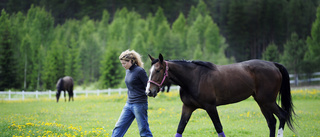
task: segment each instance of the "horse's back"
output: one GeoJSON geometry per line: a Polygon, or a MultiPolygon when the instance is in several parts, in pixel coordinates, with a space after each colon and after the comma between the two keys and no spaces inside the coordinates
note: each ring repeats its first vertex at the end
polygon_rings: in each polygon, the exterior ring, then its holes
{"type": "Polygon", "coordinates": [[[73,78],[69,76],[65,76],[64,78],[63,76],[64,88],[69,90],[73,90],[73,87],[74,83],[73,82],[73,78]]]}
{"type": "Polygon", "coordinates": [[[256,59],[254,59],[252,60],[245,61],[240,63],[247,66],[252,70],[250,71],[255,71],[259,70],[257,71],[265,70],[269,71],[269,70],[273,71],[278,70],[274,63],[269,61],[260,60],[256,59]]]}
{"type": "Polygon", "coordinates": [[[66,77],[63,77],[64,82],[68,82],[73,83],[73,78],[69,76],[64,76],[66,77]]]}
{"type": "Polygon", "coordinates": [[[248,60],[250,61],[241,62],[241,63],[250,74],[257,80],[268,80],[266,81],[281,79],[281,74],[279,70],[273,62],[266,61],[260,60],[248,60]]]}
{"type": "Polygon", "coordinates": [[[214,82],[216,87],[216,93],[218,104],[225,104],[234,103],[245,99],[251,96],[263,96],[274,97],[274,93],[270,94],[267,92],[274,90],[279,90],[281,83],[281,75],[279,71],[272,61],[271,62],[260,60],[249,60],[243,62],[227,65],[218,66],[218,71],[213,72],[217,74],[216,78],[214,78],[214,82]],[[217,78],[220,80],[215,79],[217,78]]]}

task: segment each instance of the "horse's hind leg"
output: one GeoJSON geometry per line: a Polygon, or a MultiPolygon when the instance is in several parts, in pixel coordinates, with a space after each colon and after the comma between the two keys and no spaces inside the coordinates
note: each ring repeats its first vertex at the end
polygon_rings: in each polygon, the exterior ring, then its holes
{"type": "Polygon", "coordinates": [[[286,113],[288,112],[286,112],[276,104],[275,103],[275,107],[273,107],[274,113],[278,118],[280,122],[280,123],[277,136],[279,137],[283,137],[283,133],[286,120],[286,113]]]}
{"type": "Polygon", "coordinates": [[[270,134],[269,136],[271,137],[275,137],[276,121],[276,120],[273,114],[270,110],[269,108],[264,105],[258,103],[263,114],[267,122],[269,128],[270,134]]]}
{"type": "Polygon", "coordinates": [[[64,91],[64,95],[65,101],[66,103],[66,91],[64,91]]]}
{"type": "Polygon", "coordinates": [[[272,103],[267,103],[263,105],[259,105],[262,111],[262,112],[265,116],[267,120],[269,128],[273,128],[271,129],[270,130],[270,136],[274,136],[275,135],[276,121],[276,120],[273,114],[275,114],[278,118],[280,122],[279,128],[277,136],[279,137],[283,137],[283,133],[286,120],[286,112],[276,104],[276,102],[272,103]],[[267,117],[271,118],[271,123],[269,124],[267,117]],[[275,121],[273,125],[272,121],[275,121]]]}
{"type": "MultiPolygon", "coordinates": [[[[73,88],[73,84],[70,88],[70,93],[72,100],[73,102],[74,100],[74,95],[73,88]]],[[[70,99],[69,100],[70,102],[70,99]]]]}
{"type": "Polygon", "coordinates": [[[72,90],[68,91],[69,99],[69,103],[72,98],[72,101],[74,101],[73,96],[73,91],[72,90]]]}

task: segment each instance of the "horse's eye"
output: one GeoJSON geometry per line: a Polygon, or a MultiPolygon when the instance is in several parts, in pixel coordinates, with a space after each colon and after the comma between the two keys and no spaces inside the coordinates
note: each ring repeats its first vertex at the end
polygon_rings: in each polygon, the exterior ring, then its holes
{"type": "Polygon", "coordinates": [[[160,70],[156,70],[156,73],[160,72],[160,70]]]}

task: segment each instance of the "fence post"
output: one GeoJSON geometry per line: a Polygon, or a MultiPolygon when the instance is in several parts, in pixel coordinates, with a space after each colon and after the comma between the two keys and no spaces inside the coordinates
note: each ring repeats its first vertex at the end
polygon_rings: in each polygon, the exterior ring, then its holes
{"type": "Polygon", "coordinates": [[[119,90],[119,95],[121,95],[121,88],[117,89],[119,90]]]}
{"type": "Polygon", "coordinates": [[[299,81],[298,74],[295,74],[295,85],[298,86],[299,85],[299,81]]]}
{"type": "Polygon", "coordinates": [[[9,90],[9,100],[11,100],[11,90],[9,90]]]}
{"type": "Polygon", "coordinates": [[[49,90],[49,99],[51,99],[51,90],[49,90]]]}
{"type": "Polygon", "coordinates": [[[88,93],[86,89],[85,93],[86,91],[86,97],[88,97],[88,93]]]}
{"type": "Polygon", "coordinates": [[[74,97],[76,97],[76,91],[72,91],[74,92],[74,97]]]}
{"type": "Polygon", "coordinates": [[[97,89],[97,96],[99,96],[99,89],[97,89]]]}
{"type": "Polygon", "coordinates": [[[22,97],[23,101],[25,98],[24,94],[25,94],[23,89],[22,91],[22,97]]]}
{"type": "Polygon", "coordinates": [[[38,91],[36,89],[36,99],[38,99],[38,91]]]}
{"type": "Polygon", "coordinates": [[[111,95],[111,91],[109,87],[108,89],[108,93],[109,97],[111,95]]]}

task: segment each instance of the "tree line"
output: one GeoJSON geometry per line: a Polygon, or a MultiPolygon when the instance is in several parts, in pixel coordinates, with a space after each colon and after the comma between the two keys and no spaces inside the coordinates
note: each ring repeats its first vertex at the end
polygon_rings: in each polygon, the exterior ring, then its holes
{"type": "MultiPolygon", "coordinates": [[[[170,22],[163,8],[157,7],[157,11],[141,14],[134,10],[125,7],[117,10],[112,14],[107,10],[100,11],[101,15],[100,19],[93,19],[87,15],[77,19],[68,19],[61,23],[56,23],[52,12],[48,12],[46,8],[32,5],[25,14],[21,12],[8,13],[3,9],[1,13],[0,22],[0,90],[11,89],[37,90],[54,89],[57,80],[66,75],[72,76],[77,84],[86,85],[97,81],[99,88],[105,88],[123,86],[124,71],[119,62],[118,57],[121,52],[127,49],[133,49],[140,53],[145,64],[145,69],[149,70],[150,64],[146,54],[157,56],[160,52],[168,59],[180,59],[209,61],[221,65],[231,63],[252,58],[262,58],[268,60],[282,62],[289,67],[290,71],[297,73],[302,71],[311,72],[319,69],[319,39],[319,20],[320,12],[318,7],[317,17],[312,16],[317,12],[303,12],[305,16],[309,16],[307,23],[313,27],[294,26],[291,33],[286,25],[277,23],[286,17],[281,10],[275,11],[271,8],[285,8],[293,1],[300,2],[300,9],[303,1],[295,0],[279,2],[271,0],[254,3],[250,0],[236,1],[213,1],[216,7],[212,10],[210,6],[212,3],[200,0],[198,4],[190,7],[189,11],[180,12],[176,18],[170,22]],[[253,5],[267,6],[260,9],[247,9],[253,5]],[[221,13],[219,17],[215,13],[221,13]],[[301,31],[293,31],[301,28],[301,31]],[[276,25],[280,29],[274,28],[276,25]],[[283,34],[284,29],[287,33],[283,34]]],[[[317,2],[310,0],[309,2],[317,2]]]]}
{"type": "Polygon", "coordinates": [[[156,55],[160,53],[164,54],[169,59],[195,59],[212,61],[223,64],[231,63],[232,61],[224,56],[224,50],[227,46],[224,39],[219,33],[219,28],[208,14],[199,12],[199,15],[194,20],[192,24],[187,24],[185,15],[181,14],[174,23],[170,26],[161,7],[154,15],[150,14],[145,20],[136,12],[130,11],[126,8],[121,9],[116,12],[111,23],[109,23],[110,15],[108,11],[103,11],[101,20],[93,20],[86,16],[79,20],[71,19],[60,25],[54,26],[54,19],[51,14],[41,7],[31,6],[26,15],[20,13],[8,15],[4,9],[1,13],[1,53],[1,74],[4,79],[1,88],[13,88],[29,90],[54,89],[57,80],[61,77],[67,75],[72,76],[78,84],[86,84],[99,81],[101,88],[113,87],[118,86],[121,81],[123,81],[124,71],[119,62],[118,57],[122,50],[133,49],[143,55],[143,61],[146,62],[146,70],[150,66],[147,58],[147,54],[156,55]]]}
{"type": "MultiPolygon", "coordinates": [[[[262,57],[262,53],[270,43],[275,44],[280,52],[283,52],[283,46],[292,33],[297,33],[299,39],[307,40],[305,39],[310,36],[312,24],[316,17],[316,9],[319,4],[320,0],[202,0],[206,5],[206,11],[213,19],[220,29],[220,34],[226,38],[226,42],[229,45],[226,50],[227,57],[234,57],[236,61],[243,61],[249,59],[262,57]]],[[[36,6],[43,7],[53,16],[55,25],[62,24],[67,20],[72,19],[80,20],[86,16],[94,20],[101,20],[103,12],[101,11],[106,10],[110,13],[109,22],[112,22],[118,9],[126,8],[130,11],[134,11],[140,15],[144,19],[148,18],[149,14],[155,14],[160,6],[168,22],[171,26],[181,13],[184,14],[189,24],[196,18],[197,14],[196,7],[200,0],[176,0],[124,0],[119,1],[115,0],[97,0],[93,1],[89,0],[70,0],[66,1],[56,0],[30,0],[26,1],[16,0],[7,0],[0,3],[0,9],[5,8],[9,14],[15,13],[19,11],[26,14],[32,4],[36,6]]]]}

